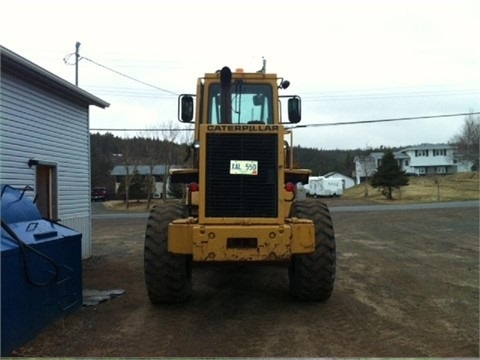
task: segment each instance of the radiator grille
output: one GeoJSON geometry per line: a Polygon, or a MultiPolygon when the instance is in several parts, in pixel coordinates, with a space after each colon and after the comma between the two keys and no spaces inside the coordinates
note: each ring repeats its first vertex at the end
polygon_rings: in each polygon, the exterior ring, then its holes
{"type": "Polygon", "coordinates": [[[277,150],[278,138],[276,134],[207,134],[206,161],[206,188],[205,217],[277,217],[278,213],[278,167],[277,150]],[[258,160],[258,175],[230,175],[230,164],[230,160],[258,160]]]}

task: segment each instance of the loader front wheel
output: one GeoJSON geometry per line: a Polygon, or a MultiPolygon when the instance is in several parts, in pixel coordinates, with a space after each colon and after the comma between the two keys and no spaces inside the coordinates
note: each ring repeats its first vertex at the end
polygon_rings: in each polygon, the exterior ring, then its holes
{"type": "Polygon", "coordinates": [[[192,285],[191,279],[192,269],[192,259],[190,255],[176,254],[170,253],[167,248],[168,242],[168,227],[169,223],[176,219],[183,218],[183,205],[179,203],[165,203],[152,209],[148,218],[145,236],[144,259],[144,266],[146,286],[149,298],[152,303],[175,303],[184,302],[190,297],[192,285]]]}
{"type": "Polygon", "coordinates": [[[334,287],[336,262],[336,255],[334,231],[333,225],[329,210],[326,204],[319,202],[306,202],[293,203],[292,216],[300,218],[310,219],[314,222],[315,228],[315,251],[310,254],[294,254],[291,259],[289,270],[289,289],[292,296],[300,300],[308,300],[325,301],[330,298],[334,287]]]}

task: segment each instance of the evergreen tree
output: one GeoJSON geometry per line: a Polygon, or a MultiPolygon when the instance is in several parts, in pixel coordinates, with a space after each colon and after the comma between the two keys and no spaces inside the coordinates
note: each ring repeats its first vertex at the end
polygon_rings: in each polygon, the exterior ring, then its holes
{"type": "Polygon", "coordinates": [[[399,189],[400,187],[408,185],[408,178],[404,170],[403,172],[400,167],[391,150],[387,150],[384,155],[381,163],[376,172],[371,178],[370,183],[374,188],[380,188],[384,196],[388,199],[393,199],[392,194],[393,189],[399,189]]]}
{"type": "Polygon", "coordinates": [[[140,199],[146,197],[146,194],[145,190],[146,186],[145,181],[145,177],[141,176],[137,170],[135,170],[131,181],[129,185],[129,192],[130,198],[135,199],[136,199],[138,203],[140,199]]]}

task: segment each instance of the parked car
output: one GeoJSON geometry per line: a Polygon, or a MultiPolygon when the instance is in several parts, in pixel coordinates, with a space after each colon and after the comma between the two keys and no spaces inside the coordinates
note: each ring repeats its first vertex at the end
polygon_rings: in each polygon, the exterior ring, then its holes
{"type": "Polygon", "coordinates": [[[91,200],[94,201],[106,201],[107,199],[107,191],[105,187],[95,187],[93,188],[92,189],[91,196],[91,200]]]}

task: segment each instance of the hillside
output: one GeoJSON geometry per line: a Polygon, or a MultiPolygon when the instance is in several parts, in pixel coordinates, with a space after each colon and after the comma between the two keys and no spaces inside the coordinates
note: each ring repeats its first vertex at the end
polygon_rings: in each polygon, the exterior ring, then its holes
{"type": "Polygon", "coordinates": [[[365,184],[361,184],[345,190],[343,199],[362,199],[378,203],[398,203],[421,202],[450,201],[475,200],[480,199],[480,183],[479,172],[473,172],[471,173],[460,173],[451,175],[433,176],[415,176],[409,177],[409,185],[401,189],[400,191],[396,190],[393,194],[394,200],[388,200],[381,195],[380,191],[368,185],[368,196],[365,198],[365,184]]]}

